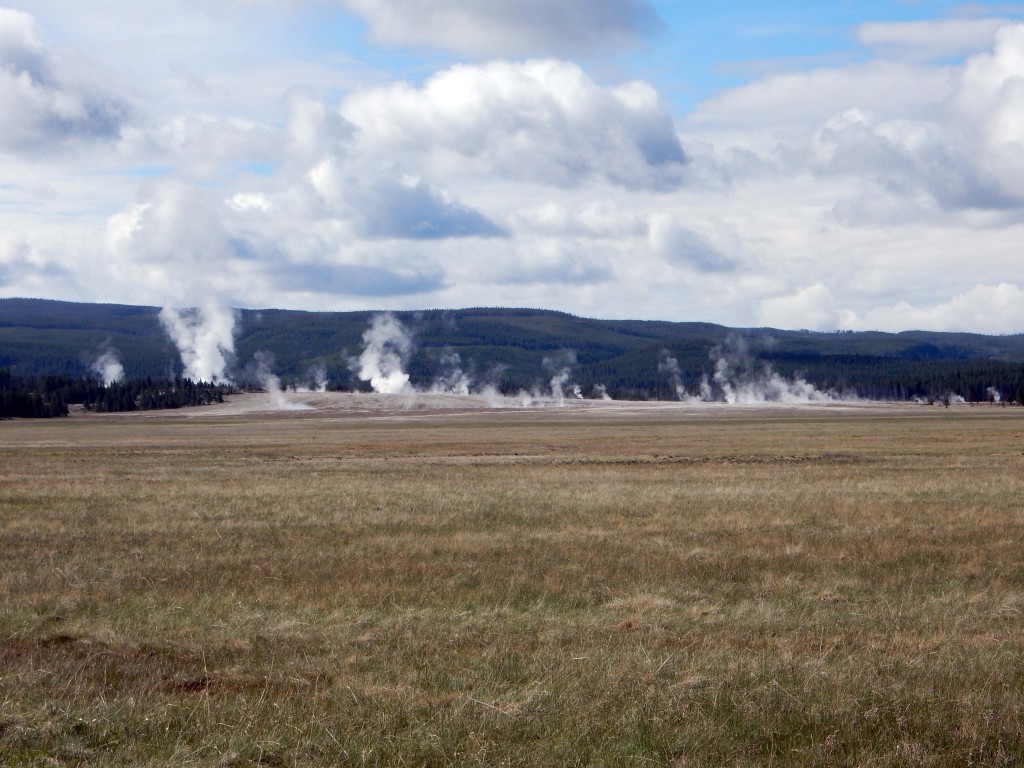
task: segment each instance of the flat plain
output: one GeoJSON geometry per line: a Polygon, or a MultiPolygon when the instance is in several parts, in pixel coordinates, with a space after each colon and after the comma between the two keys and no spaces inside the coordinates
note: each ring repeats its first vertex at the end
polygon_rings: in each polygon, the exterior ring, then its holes
{"type": "Polygon", "coordinates": [[[412,402],[326,395],[305,398],[309,410],[276,412],[255,396],[206,410],[0,422],[0,766],[656,765],[677,766],[1010,766],[1024,763],[1024,408],[895,406],[744,408],[612,404],[496,411],[477,401],[412,402]]]}

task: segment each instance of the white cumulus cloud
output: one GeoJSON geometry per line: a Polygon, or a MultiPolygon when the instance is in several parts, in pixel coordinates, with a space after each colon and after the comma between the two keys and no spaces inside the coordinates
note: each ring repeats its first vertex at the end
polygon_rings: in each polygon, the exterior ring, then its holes
{"type": "Polygon", "coordinates": [[[771,327],[790,328],[813,330],[833,330],[844,327],[848,317],[834,309],[835,298],[832,292],[821,282],[801,289],[790,295],[766,299],[760,303],[760,324],[771,327]]]}
{"type": "Polygon", "coordinates": [[[905,300],[891,306],[875,308],[856,321],[854,327],[894,331],[917,329],[956,331],[967,329],[975,332],[996,334],[1005,333],[1008,328],[1024,329],[1024,290],[1014,283],[1003,283],[996,285],[978,285],[945,301],[931,305],[919,306],[905,300]]]}
{"type": "Polygon", "coordinates": [[[627,187],[664,187],[679,184],[686,160],[670,116],[664,109],[654,88],[638,80],[607,88],[596,84],[578,65],[558,60],[532,60],[520,63],[504,62],[458,66],[436,73],[421,89],[405,83],[356,91],[342,105],[343,116],[362,131],[364,144],[380,156],[415,156],[450,175],[496,174],[508,179],[530,180],[559,185],[572,185],[596,177],[627,187]]]}
{"type": "MultiPolygon", "coordinates": [[[[819,171],[853,176],[878,186],[884,196],[894,196],[900,217],[907,221],[907,203],[916,200],[920,211],[998,209],[1024,206],[1024,24],[1009,24],[998,29],[994,51],[973,56],[952,77],[942,100],[937,100],[932,117],[883,119],[856,107],[827,119],[815,133],[810,143],[810,160],[819,171]]],[[[870,207],[854,201],[840,202],[840,210],[855,219],[857,213],[870,215],[870,207]]]]}

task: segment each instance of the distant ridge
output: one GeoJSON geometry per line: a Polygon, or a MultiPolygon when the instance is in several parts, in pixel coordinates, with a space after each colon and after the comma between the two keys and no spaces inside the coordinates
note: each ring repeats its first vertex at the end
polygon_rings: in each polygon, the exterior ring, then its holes
{"type": "MultiPolygon", "coordinates": [[[[791,331],[768,328],[732,328],[710,323],[588,319],[553,310],[478,307],[465,309],[392,312],[409,331],[414,346],[406,365],[412,383],[426,388],[437,375],[444,357],[458,354],[462,368],[477,381],[490,383],[506,392],[547,385],[553,365],[568,366],[573,380],[587,393],[599,385],[613,397],[673,399],[677,385],[693,392],[714,369],[716,350],[738,341],[754,367],[769,365],[781,375],[804,377],[816,387],[881,399],[939,396],[950,390],[970,400],[987,398],[991,388],[1013,399],[1024,392],[1024,334],[999,336],[965,333],[910,331],[900,333],[791,331]],[[674,381],[665,360],[672,359],[679,373],[674,381]]],[[[0,367],[22,376],[62,374],[90,376],[93,359],[105,349],[115,349],[128,377],[167,377],[183,370],[178,352],[161,325],[157,307],[82,303],[26,298],[0,299],[0,367]]],[[[363,335],[375,311],[319,312],[272,309],[238,311],[233,371],[243,371],[259,351],[271,353],[275,371],[285,385],[306,380],[312,368],[322,370],[333,388],[365,388],[352,373],[350,361],[363,350],[363,335]]]]}

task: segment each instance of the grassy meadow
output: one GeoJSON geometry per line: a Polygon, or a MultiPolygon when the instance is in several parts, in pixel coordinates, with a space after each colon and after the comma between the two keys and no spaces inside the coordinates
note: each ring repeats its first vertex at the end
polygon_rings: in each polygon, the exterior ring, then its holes
{"type": "Polygon", "coordinates": [[[714,409],[345,415],[119,416],[0,422],[0,766],[1012,766],[1024,759],[1024,408],[714,409]]]}

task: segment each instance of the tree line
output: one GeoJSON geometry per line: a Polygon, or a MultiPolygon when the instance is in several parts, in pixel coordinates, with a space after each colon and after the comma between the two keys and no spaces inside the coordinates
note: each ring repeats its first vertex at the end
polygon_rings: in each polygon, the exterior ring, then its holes
{"type": "MultiPolygon", "coordinates": [[[[747,360],[748,373],[756,376],[768,367],[788,379],[802,378],[823,391],[871,400],[940,402],[960,397],[971,403],[998,400],[1024,404],[1024,364],[995,360],[903,359],[866,355],[827,355],[777,352],[757,355],[747,360]]],[[[694,395],[713,370],[706,347],[696,344],[646,347],[611,359],[570,363],[554,355],[546,366],[542,357],[521,349],[461,348],[460,365],[479,387],[487,383],[506,394],[537,389],[548,391],[551,377],[564,365],[570,370],[570,379],[588,397],[602,391],[617,400],[674,400],[678,384],[694,395]],[[663,368],[668,355],[676,362],[676,376],[670,376],[663,368]]],[[[224,395],[236,391],[233,387],[175,377],[165,379],[146,377],[105,385],[94,377],[63,374],[29,377],[0,368],[0,418],[49,418],[67,416],[72,405],[96,413],[168,409],[222,402],[224,395]]],[[[426,389],[445,371],[440,348],[420,348],[408,362],[407,370],[415,386],[426,389]]],[[[340,365],[327,370],[332,389],[366,390],[369,386],[357,380],[349,369],[340,365]]]]}
{"type": "Polygon", "coordinates": [[[163,380],[148,377],[117,383],[105,384],[94,378],[57,375],[30,377],[16,375],[5,369],[0,369],[0,419],[17,418],[50,418],[68,416],[70,406],[81,406],[84,410],[99,413],[127,412],[141,410],[169,409],[223,402],[224,395],[235,391],[233,387],[205,382],[196,382],[179,377],[163,380]]]}

